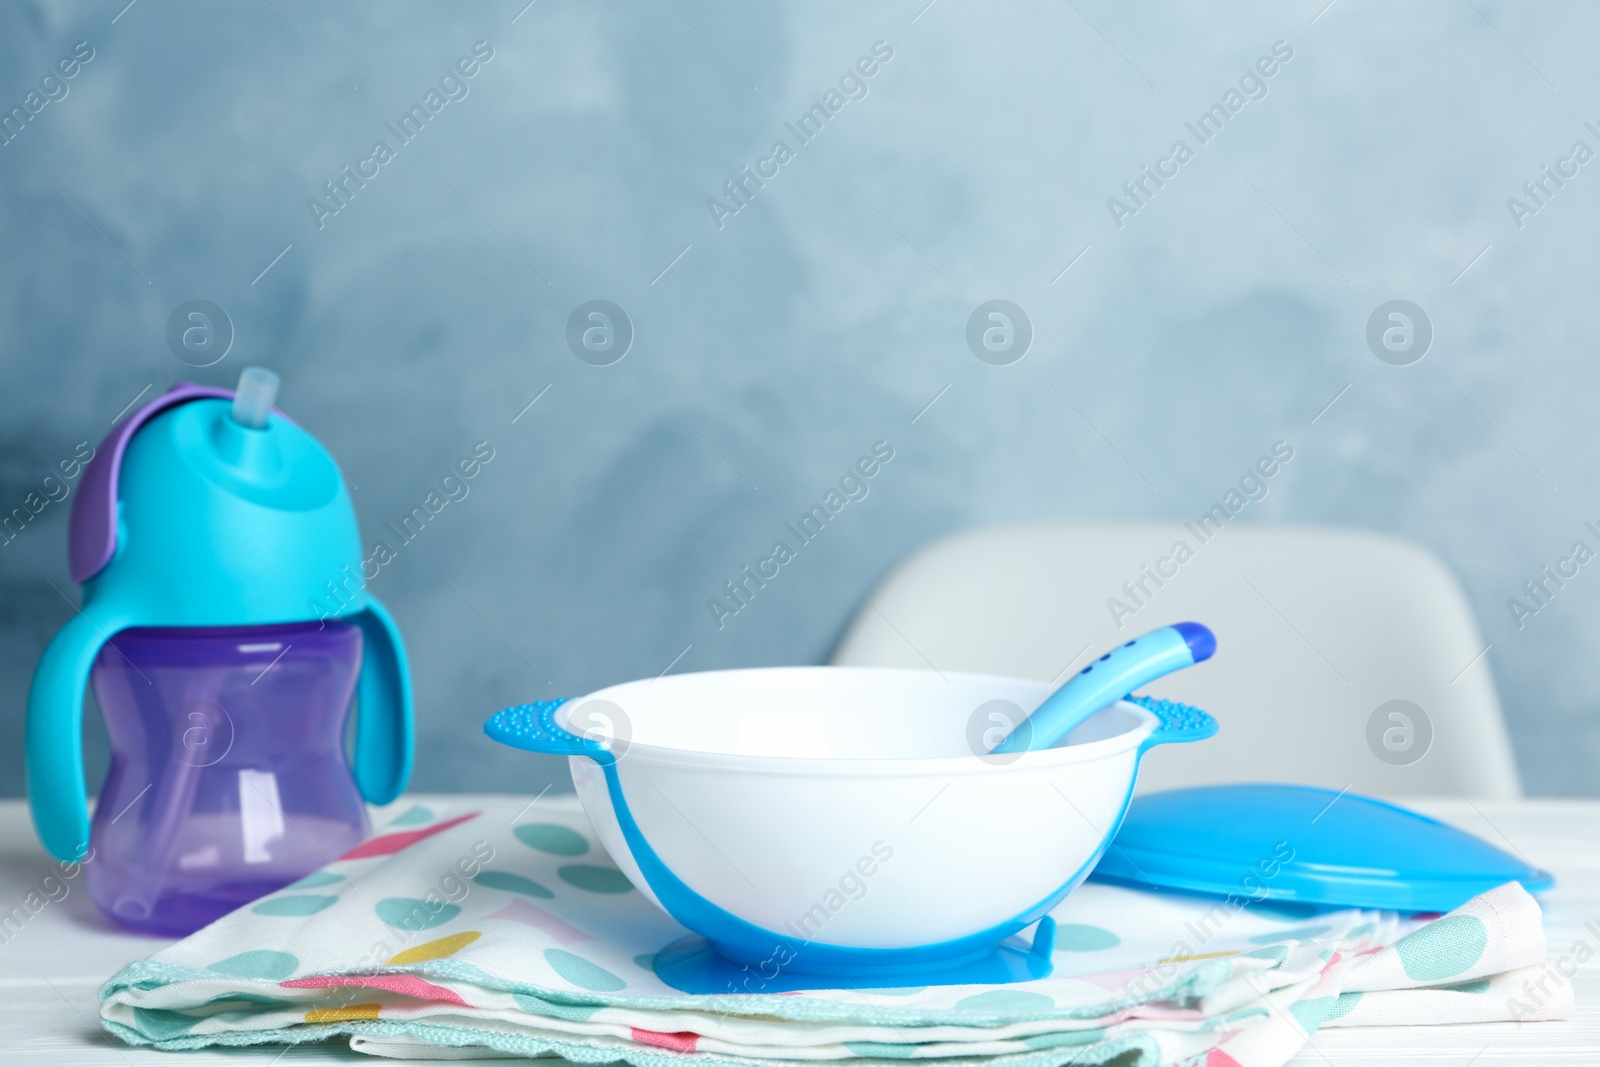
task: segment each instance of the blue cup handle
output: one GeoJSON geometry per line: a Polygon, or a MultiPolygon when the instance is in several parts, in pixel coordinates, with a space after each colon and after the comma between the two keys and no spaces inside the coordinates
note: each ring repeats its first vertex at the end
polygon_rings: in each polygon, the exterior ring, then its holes
{"type": "Polygon", "coordinates": [[[95,659],[107,639],[136,622],[131,616],[106,603],[90,603],[67,622],[48,644],[34,674],[28,697],[25,737],[27,791],[34,825],[47,852],[62,862],[80,861],[89,851],[90,829],[82,751],[82,722],[86,684],[95,659]]]}
{"type": "Polygon", "coordinates": [[[372,804],[389,804],[401,794],[408,783],[414,758],[413,699],[407,655],[398,628],[384,606],[368,592],[365,609],[346,619],[360,625],[363,639],[363,660],[358,683],[358,705],[354,748],[353,775],[363,799],[372,804]]]}
{"type": "Polygon", "coordinates": [[[1161,721],[1157,729],[1148,736],[1140,746],[1140,753],[1158,745],[1173,743],[1184,743],[1205,740],[1216,734],[1219,728],[1215,719],[1203,710],[1193,706],[1148,696],[1138,697],[1129,696],[1128,701],[1149,711],[1161,721]]]}

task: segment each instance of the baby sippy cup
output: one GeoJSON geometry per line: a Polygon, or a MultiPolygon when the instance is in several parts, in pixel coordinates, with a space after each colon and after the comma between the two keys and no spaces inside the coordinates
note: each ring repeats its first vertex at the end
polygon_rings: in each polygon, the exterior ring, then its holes
{"type": "Polygon", "coordinates": [[[338,858],[369,833],[363,800],[387,804],[404,789],[412,761],[411,691],[404,648],[391,617],[362,584],[356,518],[338,468],[322,446],[272,407],[279,379],[262,368],[247,368],[236,392],[180,383],[114,428],[87,467],[71,515],[69,538],[71,576],[84,586],[83,608],[49,643],[36,670],[29,696],[26,735],[28,790],[35,826],[47,850],[62,861],[81,860],[90,894],[102,910],[129,927],[161,934],[187,933],[338,858]],[[81,709],[89,680],[111,739],[111,764],[89,828],[82,760],[81,709]],[[353,762],[344,752],[352,696],[357,706],[353,762]]]}

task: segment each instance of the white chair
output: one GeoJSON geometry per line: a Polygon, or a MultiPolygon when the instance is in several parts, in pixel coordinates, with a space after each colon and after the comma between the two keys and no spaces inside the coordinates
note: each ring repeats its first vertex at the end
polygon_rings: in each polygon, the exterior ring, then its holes
{"type": "Polygon", "coordinates": [[[1232,781],[1289,781],[1391,797],[1427,795],[1507,800],[1522,795],[1481,635],[1460,587],[1435,555],[1394,538],[1344,529],[1231,524],[1215,532],[1188,524],[1085,524],[1060,522],[989,528],[955,535],[925,546],[895,568],[862,603],[833,657],[834,664],[938,668],[1060,681],[1095,655],[1155,627],[1190,618],[1214,629],[1220,646],[1214,659],[1157,681],[1144,691],[1207,708],[1222,724],[1218,736],[1202,744],[1164,748],[1147,759],[1140,790],[1232,781]]]}

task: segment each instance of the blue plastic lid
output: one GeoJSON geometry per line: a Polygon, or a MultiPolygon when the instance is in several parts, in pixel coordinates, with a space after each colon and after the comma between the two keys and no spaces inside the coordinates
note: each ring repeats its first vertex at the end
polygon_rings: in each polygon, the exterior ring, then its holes
{"type": "Polygon", "coordinates": [[[1555,878],[1475,836],[1413,811],[1360,795],[1298,785],[1246,784],[1190,788],[1149,794],[1134,799],[1111,846],[1091,877],[1137,888],[1177,891],[1232,898],[1243,903],[1280,902],[1418,912],[1448,912],[1484,891],[1514,880],[1533,893],[1552,888],[1555,878]]]}

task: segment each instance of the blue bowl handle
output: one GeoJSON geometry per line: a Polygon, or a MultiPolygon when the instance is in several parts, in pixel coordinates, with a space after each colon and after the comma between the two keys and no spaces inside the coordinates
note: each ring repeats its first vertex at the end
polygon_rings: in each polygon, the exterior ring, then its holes
{"type": "MultiPolygon", "coordinates": [[[[484,731],[491,739],[515,748],[562,756],[587,756],[605,764],[615,757],[603,741],[575,735],[555,722],[554,714],[567,698],[557,699],[513,706],[496,713],[484,724],[484,731]]],[[[1161,744],[1199,741],[1212,737],[1218,730],[1218,724],[1207,712],[1193,706],[1146,696],[1126,698],[1131,702],[1151,712],[1160,720],[1158,727],[1141,744],[1140,753],[1161,744]]]]}
{"type": "Polygon", "coordinates": [[[556,710],[568,701],[566,697],[509,707],[493,715],[484,725],[484,731],[491,739],[515,748],[561,756],[587,756],[603,764],[611,762],[616,758],[603,740],[588,738],[572,733],[557,723],[554,717],[556,710]]]}
{"type": "Polygon", "coordinates": [[[1148,736],[1140,746],[1140,753],[1161,744],[1193,742],[1208,739],[1217,733],[1219,727],[1215,719],[1203,710],[1189,705],[1148,696],[1129,698],[1129,702],[1144,708],[1161,720],[1157,729],[1148,736]]]}

